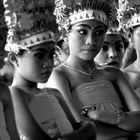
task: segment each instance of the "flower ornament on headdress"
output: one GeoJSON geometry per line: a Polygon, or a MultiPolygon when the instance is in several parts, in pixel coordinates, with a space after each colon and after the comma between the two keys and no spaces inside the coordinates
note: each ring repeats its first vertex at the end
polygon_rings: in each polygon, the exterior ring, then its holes
{"type": "Polygon", "coordinates": [[[27,50],[31,47],[39,44],[42,43],[50,41],[54,41],[55,43],[55,38],[54,33],[58,32],[57,31],[56,17],[53,14],[55,6],[55,4],[53,0],[4,0],[5,14],[5,18],[8,28],[8,32],[6,48],[7,51],[12,51],[16,53],[18,53],[20,49],[24,49],[27,50]]]}
{"type": "Polygon", "coordinates": [[[133,28],[135,26],[140,25],[140,0],[119,0],[119,8],[117,10],[118,14],[117,17],[120,23],[120,26],[126,30],[126,32],[129,28],[133,28]]]}
{"type": "Polygon", "coordinates": [[[59,24],[59,28],[62,29],[68,29],[70,25],[72,25],[78,22],[86,20],[94,19],[104,23],[107,26],[111,23],[115,16],[116,12],[115,5],[115,1],[113,0],[55,0],[56,6],[55,10],[55,14],[57,18],[57,23],[59,24]]]}

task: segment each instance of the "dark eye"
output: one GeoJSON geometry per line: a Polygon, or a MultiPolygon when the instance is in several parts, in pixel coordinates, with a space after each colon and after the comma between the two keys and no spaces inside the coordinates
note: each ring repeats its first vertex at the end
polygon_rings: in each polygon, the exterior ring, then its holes
{"type": "Polygon", "coordinates": [[[94,34],[98,36],[101,36],[105,34],[105,30],[103,29],[99,29],[95,31],[94,34]]]}
{"type": "Polygon", "coordinates": [[[86,35],[88,31],[85,29],[81,29],[77,31],[82,35],[86,35]]]}
{"type": "Polygon", "coordinates": [[[35,56],[37,59],[43,59],[44,57],[44,53],[36,53],[35,56]]]}
{"type": "Polygon", "coordinates": [[[56,50],[55,49],[51,49],[48,54],[48,58],[53,59],[56,53],[56,50]]]}
{"type": "Polygon", "coordinates": [[[108,46],[107,44],[104,44],[102,48],[103,51],[107,51],[109,47],[108,46]]]}

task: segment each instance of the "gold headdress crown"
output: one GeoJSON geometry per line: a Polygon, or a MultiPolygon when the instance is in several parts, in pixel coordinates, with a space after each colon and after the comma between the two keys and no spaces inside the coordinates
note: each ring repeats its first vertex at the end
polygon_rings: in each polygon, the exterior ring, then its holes
{"type": "Polygon", "coordinates": [[[66,30],[68,26],[74,24],[80,21],[88,20],[93,19],[103,22],[104,24],[108,26],[112,20],[113,20],[115,16],[116,10],[114,6],[115,6],[115,2],[112,0],[55,0],[56,6],[55,10],[55,14],[57,18],[57,23],[59,24],[60,28],[65,28],[66,30]]]}
{"type": "Polygon", "coordinates": [[[7,39],[6,50],[12,51],[18,53],[19,49],[23,49],[27,50],[30,47],[41,43],[49,41],[54,41],[55,43],[55,38],[53,33],[57,33],[57,26],[55,17],[53,14],[55,6],[55,4],[53,0],[4,0],[5,14],[5,18],[8,28],[8,34],[7,39]]]}
{"type": "Polygon", "coordinates": [[[118,11],[118,15],[117,17],[120,23],[120,27],[121,25],[123,29],[124,28],[128,29],[128,28],[136,26],[140,24],[140,0],[119,0],[119,7],[117,11],[118,11]]]}

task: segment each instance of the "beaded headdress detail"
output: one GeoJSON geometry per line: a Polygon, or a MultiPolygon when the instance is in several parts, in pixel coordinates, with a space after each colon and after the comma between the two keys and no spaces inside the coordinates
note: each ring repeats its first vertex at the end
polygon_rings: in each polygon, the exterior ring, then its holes
{"type": "Polygon", "coordinates": [[[6,50],[11,51],[18,53],[20,49],[23,49],[28,50],[30,46],[31,47],[39,44],[45,42],[51,41],[55,42],[55,38],[54,33],[57,32],[57,26],[55,17],[53,14],[55,6],[55,4],[53,0],[4,0],[5,14],[5,18],[8,28],[8,34],[7,39],[6,50]]]}
{"type": "Polygon", "coordinates": [[[120,26],[122,26],[122,28],[126,28],[126,29],[136,26],[140,24],[140,0],[119,0],[119,7],[117,11],[118,11],[118,15],[117,17],[120,23],[120,26]]]}
{"type": "Polygon", "coordinates": [[[56,6],[55,10],[55,14],[57,18],[57,23],[59,24],[60,28],[65,28],[66,30],[69,26],[70,25],[77,23],[77,22],[87,20],[94,19],[104,23],[104,24],[108,26],[114,18],[116,13],[115,10],[116,12],[115,6],[115,2],[112,0],[55,0],[56,6]]]}

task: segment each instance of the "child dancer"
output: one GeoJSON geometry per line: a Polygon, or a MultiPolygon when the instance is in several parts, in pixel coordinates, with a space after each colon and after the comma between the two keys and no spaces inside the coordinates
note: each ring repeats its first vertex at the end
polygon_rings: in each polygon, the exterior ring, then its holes
{"type": "Polygon", "coordinates": [[[10,87],[12,94],[12,98],[13,100],[17,126],[21,139],[28,139],[37,140],[50,139],[47,135],[54,139],[63,138],[61,139],[82,140],[95,139],[95,127],[93,122],[87,121],[83,123],[81,127],[74,119],[66,105],[58,90],[50,88],[46,89],[41,89],[37,88],[37,82],[43,83],[47,81],[52,71],[53,67],[53,60],[55,45],[55,38],[53,32],[57,32],[57,27],[53,13],[54,8],[54,4],[52,0],[33,0],[26,2],[22,0],[19,1],[6,1],[5,6],[7,13],[5,11],[5,15],[7,22],[9,28],[7,42],[7,50],[9,50],[9,58],[14,67],[14,76],[12,86],[10,87]]]}
{"type": "Polygon", "coordinates": [[[137,123],[139,118],[140,112],[140,101],[138,97],[133,90],[121,71],[114,67],[97,67],[96,63],[94,63],[94,59],[100,50],[103,45],[106,31],[110,26],[115,16],[115,9],[114,5],[113,0],[72,0],[56,0],[56,7],[55,12],[57,17],[57,21],[60,27],[61,31],[65,31],[63,35],[68,40],[68,44],[70,53],[66,61],[54,69],[46,85],[49,86],[53,86],[59,90],[62,94],[71,110],[76,118],[78,118],[80,113],[84,115],[84,116],[92,118],[96,120],[104,122],[101,127],[97,127],[97,139],[99,140],[104,139],[102,140],[116,139],[114,138],[122,139],[126,140],[134,132],[140,132],[140,123],[137,123]]]}

